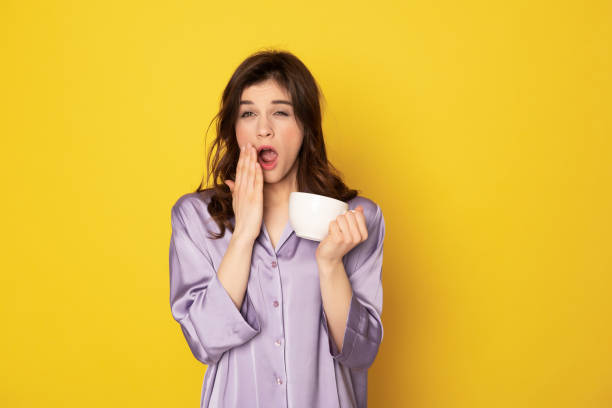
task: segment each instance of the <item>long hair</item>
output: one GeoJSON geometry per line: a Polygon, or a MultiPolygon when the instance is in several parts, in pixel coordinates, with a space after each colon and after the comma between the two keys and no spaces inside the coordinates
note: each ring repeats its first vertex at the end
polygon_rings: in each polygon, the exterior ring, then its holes
{"type": "Polygon", "coordinates": [[[207,154],[207,178],[203,179],[195,192],[199,193],[209,190],[213,190],[208,207],[209,213],[219,227],[221,233],[215,234],[210,238],[218,239],[224,236],[226,226],[233,233],[234,229],[231,220],[234,216],[231,191],[223,180],[235,180],[236,170],[240,152],[235,133],[235,124],[239,110],[239,102],[244,88],[272,78],[291,95],[296,118],[303,129],[303,142],[298,154],[297,185],[298,191],[323,195],[347,202],[358,194],[359,190],[349,189],[342,180],[342,175],[328,160],[326,152],[322,128],[322,116],[320,102],[321,92],[314,78],[303,62],[290,52],[278,50],[262,50],[254,53],[244,60],[237,68],[223,91],[219,111],[212,120],[211,124],[216,121],[216,137],[207,154]],[[212,175],[213,184],[210,188],[205,188],[212,175]]]}

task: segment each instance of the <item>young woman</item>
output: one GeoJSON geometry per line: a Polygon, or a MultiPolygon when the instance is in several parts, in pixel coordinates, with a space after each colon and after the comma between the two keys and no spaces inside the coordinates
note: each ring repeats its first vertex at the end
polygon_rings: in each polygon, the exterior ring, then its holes
{"type": "Polygon", "coordinates": [[[373,363],[383,337],[382,314],[382,267],[385,226],[381,208],[373,201],[348,188],[327,159],[321,124],[320,91],[314,78],[302,62],[292,54],[284,51],[261,51],[250,56],[237,68],[223,92],[217,124],[217,136],[207,156],[213,177],[213,188],[203,188],[204,182],[193,192],[182,195],[171,209],[170,272],[170,299],[172,316],[178,322],[195,358],[208,366],[203,382],[201,407],[313,408],[362,407],[367,406],[367,370],[373,363]],[[289,194],[295,190],[324,195],[348,202],[350,210],[330,223],[328,235],[320,242],[300,238],[295,235],[288,218],[289,194]]]}

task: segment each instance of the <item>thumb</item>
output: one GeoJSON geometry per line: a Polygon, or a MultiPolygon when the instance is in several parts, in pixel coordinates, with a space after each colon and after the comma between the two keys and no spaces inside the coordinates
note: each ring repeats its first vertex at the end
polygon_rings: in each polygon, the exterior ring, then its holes
{"type": "Polygon", "coordinates": [[[231,192],[233,193],[233,189],[235,184],[234,183],[232,180],[225,180],[224,183],[229,187],[231,192]]]}

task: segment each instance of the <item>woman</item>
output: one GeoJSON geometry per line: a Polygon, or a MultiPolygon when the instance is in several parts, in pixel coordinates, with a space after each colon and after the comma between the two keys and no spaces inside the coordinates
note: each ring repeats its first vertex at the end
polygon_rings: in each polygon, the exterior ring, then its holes
{"type": "Polygon", "coordinates": [[[211,165],[214,187],[205,189],[202,183],[196,191],[180,197],[171,210],[172,235],[170,242],[170,299],[172,315],[180,326],[195,358],[208,366],[202,388],[201,407],[259,407],[264,408],[365,407],[367,403],[367,370],[373,362],[383,337],[382,312],[382,265],[385,224],[380,207],[373,201],[348,188],[327,159],[321,124],[320,92],[315,80],[302,62],[291,53],[279,51],[260,51],[247,58],[235,71],[223,93],[217,124],[217,137],[208,154],[209,163],[215,146],[216,152],[211,165]],[[293,190],[321,194],[348,202],[350,210],[330,223],[328,234],[321,242],[296,237],[288,219],[289,195],[293,190]]]}

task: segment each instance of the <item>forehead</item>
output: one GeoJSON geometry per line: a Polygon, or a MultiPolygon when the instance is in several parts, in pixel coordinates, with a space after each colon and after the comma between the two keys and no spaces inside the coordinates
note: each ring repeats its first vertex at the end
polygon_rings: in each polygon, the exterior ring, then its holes
{"type": "Polygon", "coordinates": [[[258,100],[262,102],[269,100],[282,98],[290,101],[291,97],[287,90],[276,81],[272,79],[269,79],[262,82],[254,84],[244,88],[241,95],[241,101],[246,99],[254,101],[258,100]]]}

